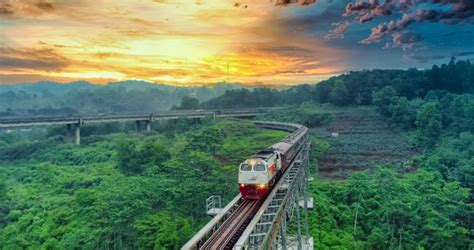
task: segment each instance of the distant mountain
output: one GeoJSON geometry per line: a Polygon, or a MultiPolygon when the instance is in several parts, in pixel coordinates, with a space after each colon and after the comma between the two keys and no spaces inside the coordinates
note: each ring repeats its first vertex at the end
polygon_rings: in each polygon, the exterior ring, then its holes
{"type": "Polygon", "coordinates": [[[9,85],[4,85],[0,84],[0,93],[11,91],[16,92],[23,91],[27,93],[31,93],[40,94],[46,92],[53,94],[62,94],[76,90],[91,90],[105,88],[113,89],[122,88],[128,91],[131,90],[141,90],[156,89],[164,91],[186,91],[193,92],[201,90],[208,90],[211,92],[225,92],[225,90],[234,89],[249,88],[245,86],[237,83],[226,84],[228,83],[219,83],[209,86],[175,86],[144,81],[138,80],[126,80],[128,81],[113,82],[103,85],[93,84],[86,81],[79,81],[67,83],[63,83],[44,81],[33,83],[28,83],[9,85]]]}
{"type": "Polygon", "coordinates": [[[47,114],[76,113],[109,113],[132,112],[152,112],[168,110],[174,105],[179,105],[182,98],[186,96],[197,98],[201,102],[214,98],[223,94],[228,90],[246,88],[242,85],[236,84],[217,83],[210,87],[198,86],[180,87],[135,80],[127,80],[129,81],[114,82],[103,85],[92,84],[85,81],[81,81],[66,83],[49,82],[45,81],[41,82],[12,85],[0,85],[0,114],[10,115],[47,114]]]}

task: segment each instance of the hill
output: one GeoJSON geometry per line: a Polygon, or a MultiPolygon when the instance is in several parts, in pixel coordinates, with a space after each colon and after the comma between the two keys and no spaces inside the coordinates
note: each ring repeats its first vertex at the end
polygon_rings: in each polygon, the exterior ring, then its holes
{"type": "Polygon", "coordinates": [[[13,85],[0,85],[0,116],[31,115],[70,114],[71,113],[128,113],[132,112],[147,113],[168,110],[173,106],[177,106],[185,96],[196,98],[200,101],[205,101],[223,94],[229,89],[243,88],[239,85],[216,84],[214,87],[181,87],[158,84],[142,81],[129,81],[115,82],[105,85],[95,85],[84,81],[65,84],[52,82],[43,82],[13,85]]]}
{"type": "Polygon", "coordinates": [[[258,129],[249,121],[226,120],[205,120],[200,124],[187,119],[154,124],[155,131],[147,134],[137,134],[132,127],[121,127],[117,124],[85,126],[85,137],[81,146],[64,144],[61,139],[63,130],[54,128],[44,132],[0,134],[0,248],[17,249],[177,249],[210,219],[205,212],[205,200],[211,195],[221,195],[224,202],[228,202],[238,193],[237,174],[238,164],[252,153],[276,142],[285,136],[286,132],[258,129]],[[94,135],[88,135],[87,130],[95,129],[94,135]]]}
{"type": "Polygon", "coordinates": [[[202,103],[202,107],[261,107],[278,106],[300,104],[305,102],[324,103],[330,103],[338,106],[355,105],[369,105],[373,104],[374,93],[387,86],[391,86],[398,94],[409,99],[423,98],[431,91],[442,91],[457,94],[474,94],[474,65],[469,61],[457,61],[453,58],[448,64],[434,65],[431,69],[419,70],[415,68],[404,70],[382,70],[378,69],[372,70],[355,71],[333,77],[314,85],[301,85],[282,90],[263,88],[257,88],[252,90],[244,89],[229,90],[223,95],[202,103]]]}

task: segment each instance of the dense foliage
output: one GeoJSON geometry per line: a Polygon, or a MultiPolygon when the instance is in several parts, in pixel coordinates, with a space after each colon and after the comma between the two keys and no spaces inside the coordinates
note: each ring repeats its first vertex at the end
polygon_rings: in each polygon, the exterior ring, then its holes
{"type": "Polygon", "coordinates": [[[316,248],[325,249],[333,248],[364,249],[469,249],[468,233],[472,206],[467,204],[469,189],[461,187],[459,183],[445,181],[438,172],[422,170],[407,174],[399,174],[388,168],[378,168],[372,173],[364,172],[352,174],[345,182],[324,181],[314,182],[312,186],[316,206],[310,217],[312,226],[311,233],[314,238],[316,248]]]}
{"type": "Polygon", "coordinates": [[[373,104],[374,93],[389,85],[401,95],[409,99],[422,98],[431,90],[444,90],[455,94],[468,93],[474,93],[474,65],[469,61],[457,61],[453,58],[449,63],[439,66],[435,65],[431,69],[423,70],[414,69],[402,70],[367,70],[351,72],[331,78],[314,85],[302,85],[279,91],[266,88],[257,88],[253,90],[241,89],[228,90],[225,94],[203,103],[203,107],[237,107],[276,106],[299,104],[305,102],[328,103],[341,106],[350,104],[363,105],[373,104]]]}
{"type": "MultiPolygon", "coordinates": [[[[426,70],[378,70],[353,72],[332,78],[317,85],[302,85],[285,90],[259,89],[228,90],[224,95],[201,104],[194,98],[184,95],[174,98],[175,109],[196,109],[206,107],[249,107],[307,103],[265,115],[262,119],[296,122],[309,126],[314,136],[311,159],[327,160],[349,171],[367,169],[350,175],[344,180],[317,180],[311,184],[311,193],[315,200],[315,209],[310,212],[311,233],[317,249],[469,249],[473,247],[474,184],[474,66],[468,61],[452,61],[448,64],[426,70]],[[409,138],[418,149],[414,151],[404,138],[409,138]],[[346,135],[335,137],[329,132],[337,132],[346,135]],[[329,103],[338,107],[320,104],[329,103]]],[[[17,133],[0,135],[0,246],[7,248],[63,248],[137,248],[176,249],[206,221],[202,202],[211,194],[223,195],[225,202],[236,194],[236,165],[258,148],[262,148],[283,137],[283,132],[258,130],[249,123],[230,121],[200,123],[182,119],[159,124],[152,133],[145,135],[130,132],[134,125],[104,125],[84,127],[84,146],[63,145],[64,128],[55,128],[45,132],[32,131],[27,136],[17,133]]],[[[141,94],[130,99],[136,89],[114,90],[103,87],[104,95],[111,95],[110,101],[79,95],[85,111],[113,112],[114,100],[130,100],[129,111],[155,109],[161,100],[156,96],[149,97],[155,102],[142,108],[134,99],[143,98],[141,94]]],[[[18,99],[6,98],[12,93],[4,92],[0,102],[7,103],[18,99]]],[[[53,109],[66,109],[63,104],[48,104],[53,109]]],[[[54,94],[66,98],[71,92],[54,94]]],[[[32,106],[34,102],[25,97],[25,103],[32,106]]],[[[18,91],[14,95],[24,95],[18,91]]]]}
{"type": "MultiPolygon", "coordinates": [[[[369,169],[365,171],[353,173],[343,181],[321,180],[311,184],[311,191],[316,201],[316,208],[311,213],[312,234],[317,248],[328,249],[470,249],[474,243],[473,230],[474,200],[474,67],[470,62],[452,60],[449,64],[423,71],[411,69],[407,71],[381,70],[354,72],[331,79],[314,86],[304,86],[273,93],[282,97],[280,104],[298,102],[288,98],[287,92],[306,89],[300,96],[300,101],[306,100],[315,103],[329,103],[344,108],[304,105],[283,111],[281,117],[277,114],[265,115],[269,118],[299,122],[316,127],[311,130],[317,137],[317,142],[327,138],[330,148],[322,141],[312,145],[328,150],[319,157],[321,166],[329,161],[333,166],[335,162],[346,171],[369,169]],[[383,144],[368,151],[372,133],[370,126],[375,119],[369,111],[370,107],[361,105],[374,105],[389,125],[390,130],[400,132],[399,136],[408,137],[418,149],[419,154],[414,156],[398,147],[390,138],[396,134],[381,126],[377,130],[387,130],[377,135],[383,144]],[[322,117],[328,112],[333,118],[329,125],[305,122],[312,116],[322,117]],[[354,155],[365,148],[364,160],[377,155],[380,159],[371,162],[370,166],[359,165],[363,160],[354,159],[354,155]],[[398,163],[380,165],[384,160],[399,153],[403,156],[398,163]],[[361,116],[352,116],[347,110],[368,110],[361,116]],[[331,137],[330,131],[341,132],[345,136],[331,137]],[[351,131],[353,124],[360,124],[364,127],[351,131]],[[382,148],[393,152],[378,152],[382,148]],[[351,132],[358,136],[348,136],[351,132]],[[340,159],[351,159],[345,162],[340,159]]],[[[229,99],[224,95],[207,103],[229,99]]]]}
{"type": "Polygon", "coordinates": [[[277,111],[268,113],[259,117],[259,119],[272,121],[291,122],[302,124],[308,127],[317,127],[329,124],[333,119],[333,115],[330,113],[323,110],[327,107],[319,107],[306,103],[299,106],[282,109],[280,109],[277,111]]]}
{"type": "MultiPolygon", "coordinates": [[[[331,122],[323,131],[316,127],[311,129],[311,133],[317,137],[313,146],[319,152],[320,170],[329,160],[332,166],[337,161],[342,169],[349,171],[364,169],[369,170],[350,174],[348,178],[341,181],[319,179],[310,185],[316,207],[310,214],[311,233],[315,241],[315,247],[321,249],[342,248],[351,249],[470,249],[473,243],[472,237],[474,209],[474,139],[472,117],[465,112],[470,111],[471,96],[439,92],[430,94],[424,99],[408,101],[406,97],[401,97],[396,93],[390,102],[379,102],[379,111],[387,107],[386,117],[393,130],[398,130],[409,137],[420,149],[421,153],[412,157],[395,139],[397,134],[392,132],[393,136],[383,129],[380,133],[368,132],[381,129],[369,126],[373,119],[368,108],[342,108],[320,107],[312,108],[313,112],[330,113],[338,123],[331,122]],[[452,110],[444,106],[457,99],[466,106],[459,105],[455,115],[452,110]],[[401,153],[397,163],[374,167],[401,153]],[[338,137],[326,136],[328,127],[344,134],[338,137]],[[361,123],[362,127],[351,131],[352,124],[347,118],[356,124],[361,123]],[[373,144],[377,139],[370,136],[377,135],[383,144],[373,144]],[[359,115],[354,115],[342,110],[351,110],[359,115]],[[363,159],[353,158],[359,154],[363,155],[363,159]],[[331,143],[329,149],[323,138],[331,143]],[[398,118],[408,116],[409,120],[398,118]],[[364,167],[363,162],[371,163],[364,167]],[[361,120],[362,116],[370,120],[361,120]],[[407,109],[399,108],[407,105],[407,109]]],[[[294,110],[306,109],[310,106],[306,104],[294,110]]]]}
{"type": "Polygon", "coordinates": [[[236,176],[237,164],[257,150],[277,141],[285,136],[284,132],[257,129],[251,122],[227,120],[217,122],[205,121],[198,123],[187,120],[179,120],[155,125],[155,131],[148,134],[139,134],[126,129],[119,133],[117,128],[110,131],[97,129],[98,134],[84,138],[82,146],[64,144],[60,135],[64,132],[56,128],[49,132],[14,133],[0,135],[0,246],[6,249],[125,249],[135,248],[158,249],[177,249],[207,221],[204,205],[205,199],[212,194],[221,195],[224,203],[234,197],[238,191],[236,176]],[[53,133],[57,135],[47,140],[53,133]]]}

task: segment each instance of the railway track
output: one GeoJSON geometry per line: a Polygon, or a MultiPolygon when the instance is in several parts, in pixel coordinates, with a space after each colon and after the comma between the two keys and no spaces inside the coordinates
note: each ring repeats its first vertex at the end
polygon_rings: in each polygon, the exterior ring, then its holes
{"type": "MultiPolygon", "coordinates": [[[[181,248],[183,250],[195,250],[199,249],[206,250],[215,250],[232,249],[235,247],[242,250],[244,246],[249,246],[248,240],[250,236],[254,237],[258,237],[260,243],[268,245],[276,237],[279,226],[273,226],[273,223],[279,224],[282,219],[286,221],[285,213],[275,213],[276,209],[280,209],[288,206],[282,203],[290,203],[295,199],[283,199],[279,198],[267,201],[268,195],[258,200],[251,200],[243,199],[240,194],[224,209],[222,214],[215,217],[181,248]],[[262,233],[255,231],[257,225],[262,233]],[[279,201],[278,206],[274,206],[274,202],[279,201]],[[258,212],[258,219],[254,222],[255,217],[258,212]],[[265,221],[261,222],[262,216],[265,216],[265,221]],[[254,231],[256,232],[257,236],[253,235],[254,231]],[[262,213],[271,211],[267,214],[262,213]]],[[[294,154],[290,164],[292,167],[296,158],[300,153],[303,147],[306,143],[307,128],[300,124],[259,121],[253,122],[261,128],[286,131],[291,133],[286,137],[280,143],[295,145],[299,148],[295,154],[294,154]]],[[[279,178],[275,183],[279,183],[283,180],[279,178]]],[[[299,164],[304,164],[303,161],[299,164]]]]}
{"type": "Polygon", "coordinates": [[[231,249],[235,244],[255,214],[258,210],[261,204],[264,199],[258,200],[244,200],[240,206],[236,210],[222,225],[199,249],[205,250],[226,249],[231,249]]]}

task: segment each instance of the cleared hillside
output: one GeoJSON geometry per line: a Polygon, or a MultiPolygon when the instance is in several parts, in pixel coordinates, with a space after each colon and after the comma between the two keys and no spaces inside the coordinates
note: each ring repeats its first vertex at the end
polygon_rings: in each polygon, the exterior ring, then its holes
{"type": "Polygon", "coordinates": [[[390,164],[392,165],[401,164],[417,152],[415,148],[410,144],[405,136],[391,129],[386,121],[374,108],[366,107],[338,109],[328,111],[332,116],[332,120],[329,124],[311,129],[311,133],[319,139],[323,139],[329,142],[330,148],[319,161],[319,172],[321,178],[341,179],[346,177],[349,172],[368,169],[373,169],[376,165],[385,164],[390,164]]]}

